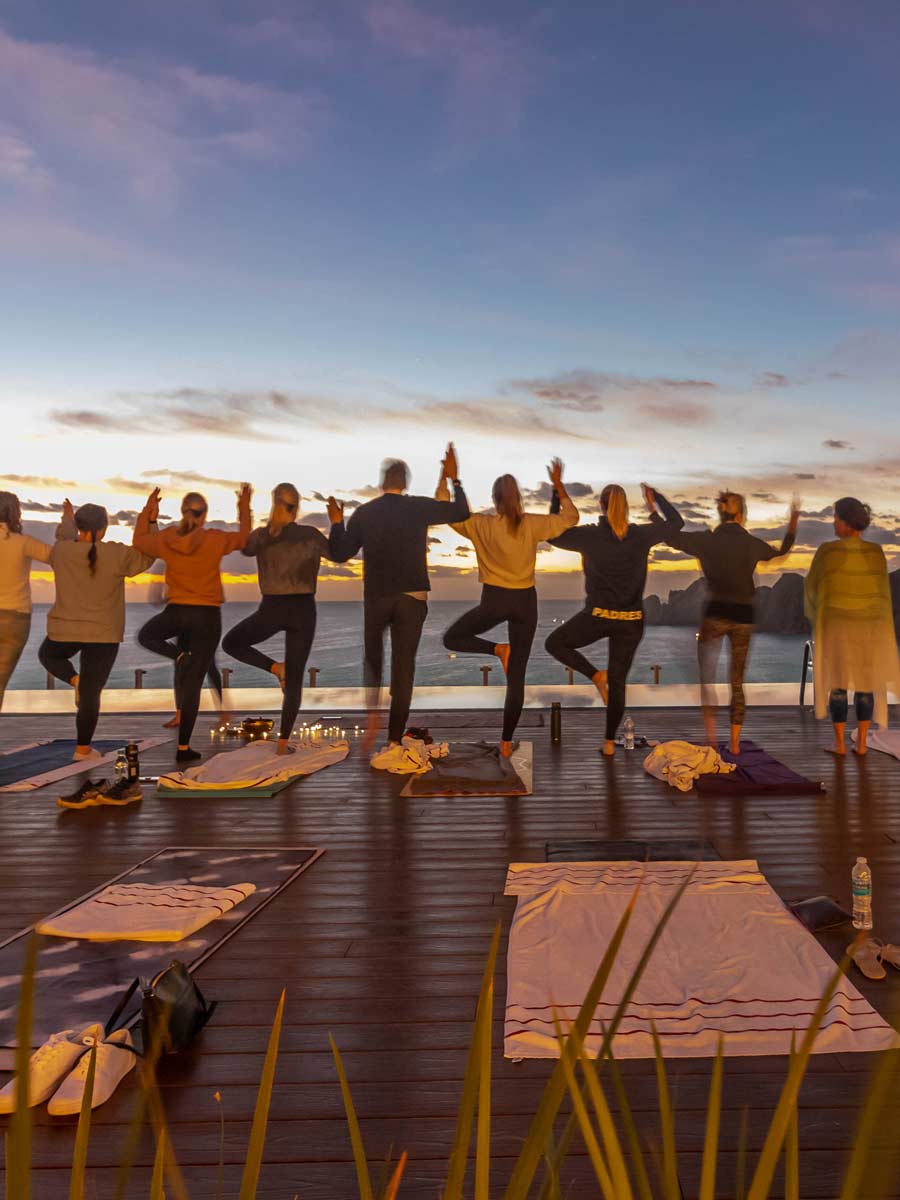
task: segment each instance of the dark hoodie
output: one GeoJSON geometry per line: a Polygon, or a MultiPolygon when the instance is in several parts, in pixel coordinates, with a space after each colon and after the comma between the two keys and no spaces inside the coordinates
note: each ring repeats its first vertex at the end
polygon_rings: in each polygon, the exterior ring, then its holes
{"type": "Polygon", "coordinates": [[[177,526],[171,526],[160,532],[152,532],[146,513],[142,512],[138,517],[133,538],[134,547],[165,562],[169,603],[186,605],[217,606],[225,602],[220,572],[220,561],[226,554],[243,548],[250,533],[250,517],[248,512],[245,527],[236,532],[227,532],[215,529],[197,528],[182,536],[177,532],[177,526]]]}

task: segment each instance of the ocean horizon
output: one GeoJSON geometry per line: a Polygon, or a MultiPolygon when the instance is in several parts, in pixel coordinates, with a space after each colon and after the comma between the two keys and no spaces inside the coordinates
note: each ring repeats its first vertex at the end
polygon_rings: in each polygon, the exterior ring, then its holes
{"type": "MultiPolygon", "coordinates": [[[[308,665],[319,669],[318,685],[335,687],[358,686],[362,681],[362,604],[358,601],[319,601],[316,638],[308,665]]],[[[489,683],[502,683],[500,664],[489,657],[462,655],[451,658],[441,642],[444,630],[460,615],[472,607],[471,601],[432,601],[424,628],[417,661],[416,682],[440,686],[469,686],[482,684],[481,665],[492,665],[489,683]]],[[[659,664],[661,684],[692,683],[698,681],[695,629],[682,626],[647,626],[629,678],[634,683],[653,683],[653,665],[659,664]]],[[[126,605],[126,633],[107,687],[133,688],[135,669],[146,670],[145,687],[164,687],[171,682],[172,665],[141,648],[135,635],[142,624],[161,609],[145,602],[126,605]]],[[[753,640],[746,679],[750,682],[783,682],[799,680],[805,639],[804,635],[757,634],[753,640]]],[[[554,628],[578,611],[578,603],[567,600],[541,600],[539,621],[527,675],[528,684],[566,683],[566,669],[544,651],[544,640],[554,628]]],[[[10,689],[44,689],[47,676],[37,659],[37,650],[46,633],[46,617],[50,604],[34,606],[30,638],[10,683],[10,689]]],[[[237,687],[268,687],[272,681],[266,674],[229,658],[220,649],[216,656],[219,666],[232,668],[231,685],[237,687]]],[[[223,627],[226,631],[256,609],[255,603],[230,602],[223,605],[223,627]]],[[[603,667],[608,653],[603,642],[585,653],[603,667]]],[[[264,651],[280,659],[282,637],[260,645],[264,651]]],[[[719,678],[726,680],[726,654],[723,650],[719,678]]]]}

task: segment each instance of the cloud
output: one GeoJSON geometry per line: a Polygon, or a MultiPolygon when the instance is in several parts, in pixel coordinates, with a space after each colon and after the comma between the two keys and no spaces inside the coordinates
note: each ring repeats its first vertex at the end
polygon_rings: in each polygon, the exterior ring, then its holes
{"type": "Polygon", "coordinates": [[[55,477],[14,474],[7,474],[0,477],[5,482],[42,488],[63,490],[81,486],[74,481],[62,479],[55,477]]]}
{"type": "Polygon", "coordinates": [[[825,439],[822,443],[823,447],[835,450],[852,450],[853,446],[848,441],[837,439],[825,439]]]}
{"type": "Polygon", "coordinates": [[[326,530],[330,529],[330,523],[327,514],[323,513],[310,513],[300,517],[299,524],[313,527],[322,530],[326,530]]]}
{"type": "Polygon", "coordinates": [[[32,195],[39,195],[46,192],[52,181],[52,176],[49,170],[41,164],[36,150],[21,135],[0,126],[0,183],[20,189],[32,195]]]}
{"type": "Polygon", "coordinates": [[[766,371],[757,376],[757,385],[766,388],[783,388],[791,386],[796,382],[784,374],[779,372],[766,371]]]}
{"type": "Polygon", "coordinates": [[[526,101],[538,90],[540,82],[547,79],[552,67],[549,58],[529,36],[528,19],[503,30],[489,25],[456,19],[446,14],[401,0],[375,0],[367,9],[368,28],[375,43],[394,57],[420,66],[422,86],[434,87],[435,77],[445,83],[449,143],[439,157],[439,165],[449,166],[466,158],[497,136],[516,133],[526,101]]]}
{"type": "Polygon", "coordinates": [[[155,470],[142,471],[141,475],[152,487],[152,481],[167,478],[170,485],[188,488],[198,486],[215,487],[230,490],[239,489],[243,481],[208,476],[197,472],[163,468],[155,470]]]}
{"type": "Polygon", "coordinates": [[[44,503],[30,499],[20,501],[20,506],[23,511],[53,513],[57,513],[62,512],[64,507],[62,503],[44,503]]]}
{"type": "Polygon", "coordinates": [[[817,476],[813,473],[803,472],[793,472],[793,478],[797,480],[815,480],[817,476]]]}
{"type": "Polygon", "coordinates": [[[685,401],[681,402],[674,400],[670,402],[661,401],[641,404],[638,410],[640,414],[649,420],[667,423],[696,425],[704,422],[710,417],[709,409],[704,405],[685,401]]]}
{"type": "MultiPolygon", "coordinates": [[[[529,504],[548,504],[552,498],[553,492],[552,485],[547,481],[543,481],[534,488],[521,488],[522,499],[529,504]]],[[[594,489],[592,485],[584,483],[564,480],[565,488],[572,499],[581,499],[587,497],[593,497],[594,489]]]]}
{"type": "Polygon", "coordinates": [[[682,398],[694,394],[707,395],[719,386],[712,381],[704,379],[629,376],[586,369],[577,369],[549,376],[513,379],[501,391],[528,395],[552,408],[559,408],[579,412],[597,413],[612,405],[637,404],[646,415],[663,420],[684,420],[695,421],[706,415],[705,406],[698,401],[682,398]]]}
{"type": "Polygon", "coordinates": [[[258,51],[265,55],[267,63],[273,55],[315,62],[324,62],[332,59],[341,47],[341,43],[332,29],[326,26],[310,8],[306,7],[302,12],[293,11],[290,16],[284,14],[264,16],[255,21],[228,25],[223,31],[225,39],[245,51],[258,51]]]}

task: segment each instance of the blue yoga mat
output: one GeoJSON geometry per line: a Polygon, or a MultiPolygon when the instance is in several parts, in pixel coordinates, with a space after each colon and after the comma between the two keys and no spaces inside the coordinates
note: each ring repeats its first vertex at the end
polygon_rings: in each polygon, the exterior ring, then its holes
{"type": "MultiPolygon", "coordinates": [[[[55,739],[45,744],[17,751],[0,757],[0,787],[16,784],[37,775],[71,765],[77,742],[73,739],[55,739]]],[[[96,741],[92,743],[94,748],[103,754],[119,749],[125,743],[121,740],[114,741],[96,741]]],[[[89,770],[96,762],[85,764],[85,770],[89,770]]]]}

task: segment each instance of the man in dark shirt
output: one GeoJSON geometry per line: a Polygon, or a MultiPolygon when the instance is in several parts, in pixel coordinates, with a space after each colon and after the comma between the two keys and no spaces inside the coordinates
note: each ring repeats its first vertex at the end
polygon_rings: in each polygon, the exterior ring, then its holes
{"type": "Polygon", "coordinates": [[[430,588],[427,564],[427,534],[429,526],[463,521],[470,515],[467,499],[458,478],[456,451],[451,442],[442,461],[442,478],[452,481],[454,496],[452,502],[405,495],[410,475],[405,462],[389,459],[383,467],[381,496],[363,505],[343,525],[343,505],[330,496],[328,501],[330,558],[342,563],[362,550],[364,565],[364,672],[370,715],[364,747],[371,750],[378,730],[377,704],[383,675],[384,633],[391,630],[391,701],[388,731],[389,744],[399,744],[406,727],[412,696],[416,654],[427,611],[427,595],[430,588]]]}

